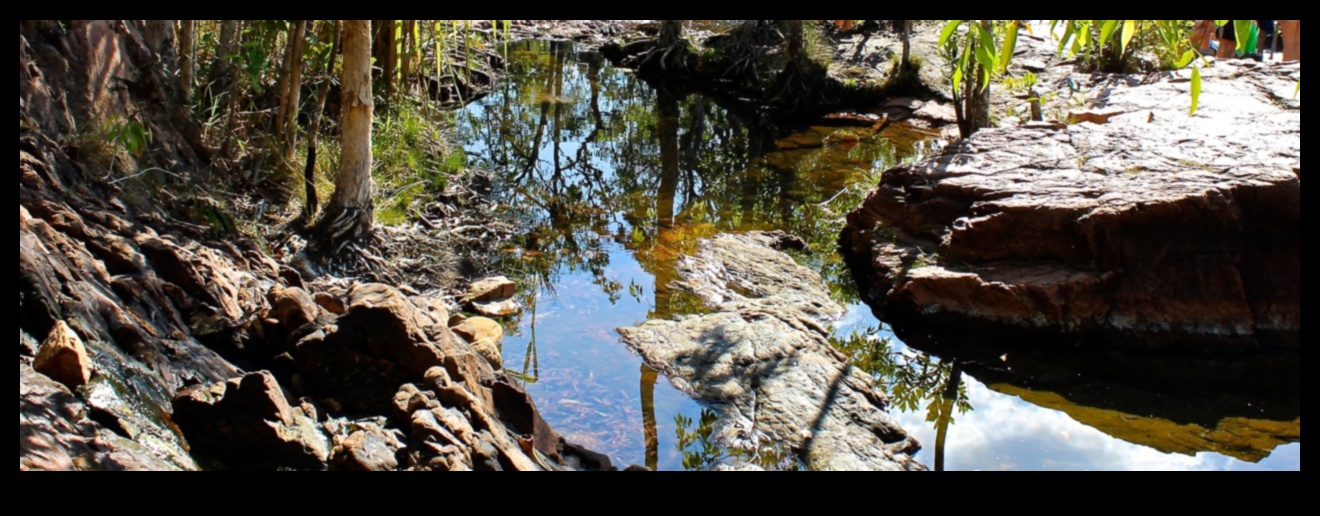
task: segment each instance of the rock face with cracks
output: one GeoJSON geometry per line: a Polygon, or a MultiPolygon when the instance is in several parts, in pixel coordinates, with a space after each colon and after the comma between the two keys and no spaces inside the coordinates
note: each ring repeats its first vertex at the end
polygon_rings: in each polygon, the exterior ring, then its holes
{"type": "Polygon", "coordinates": [[[852,367],[830,344],[828,324],[842,315],[844,309],[832,301],[819,275],[771,247],[783,244],[782,236],[750,234],[721,236],[702,242],[698,254],[683,259],[678,266],[682,281],[677,285],[700,296],[717,314],[683,317],[676,321],[650,321],[639,327],[619,330],[626,342],[650,364],[666,374],[678,388],[713,406],[721,418],[714,434],[722,446],[751,450],[764,440],[786,444],[811,470],[922,470],[912,456],[921,446],[886,413],[888,401],[867,375],[852,367]]]}
{"type": "Polygon", "coordinates": [[[868,301],[892,322],[911,324],[950,324],[969,329],[1005,329],[1141,348],[1184,348],[1215,351],[1300,346],[1300,100],[1293,98],[1298,65],[1220,64],[1207,73],[1197,116],[1187,117],[1188,83],[1168,80],[1138,81],[1116,76],[1103,86],[1089,116],[1076,115],[1077,125],[1041,124],[986,130],[922,161],[885,172],[880,185],[849,218],[840,242],[868,301]]]}
{"type": "Polygon", "coordinates": [[[211,196],[240,195],[227,190],[207,191],[208,150],[160,56],[144,44],[140,22],[129,20],[20,20],[19,251],[20,470],[196,470],[200,467],[331,469],[362,471],[460,469],[612,469],[608,459],[563,442],[544,422],[524,390],[487,363],[499,360],[497,342],[474,346],[453,336],[444,300],[401,292],[404,288],[301,275],[277,263],[249,239],[193,212],[211,196]],[[141,123],[154,136],[140,157],[108,156],[78,130],[121,118],[141,123]],[[395,418],[395,395],[409,386],[431,396],[416,409],[395,418]],[[160,188],[146,189],[128,178],[151,176],[150,170],[169,171],[160,188]],[[172,190],[175,195],[153,197],[155,190],[172,190]],[[460,440],[435,438],[447,432],[460,440]]]}

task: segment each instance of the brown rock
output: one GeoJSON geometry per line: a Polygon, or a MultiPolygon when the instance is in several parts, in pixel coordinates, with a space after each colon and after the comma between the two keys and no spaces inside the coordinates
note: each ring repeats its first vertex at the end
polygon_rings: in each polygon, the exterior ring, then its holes
{"type": "Polygon", "coordinates": [[[310,406],[291,406],[274,377],[264,371],[209,386],[197,386],[180,391],[174,401],[175,420],[194,445],[211,446],[251,458],[304,467],[324,467],[330,455],[330,444],[318,425],[316,411],[310,406]]]}
{"type": "Polygon", "coordinates": [[[512,316],[522,312],[523,308],[520,302],[511,298],[502,300],[486,302],[475,302],[471,303],[471,307],[474,312],[482,316],[495,318],[512,316]]]}
{"type": "Polygon", "coordinates": [[[425,327],[421,326],[414,304],[399,291],[384,285],[358,285],[348,292],[348,313],[339,320],[339,334],[354,334],[360,339],[360,344],[370,355],[390,360],[420,375],[430,368],[442,364],[443,352],[429,337],[425,327]]]}
{"type": "Polygon", "coordinates": [[[437,306],[408,298],[396,289],[382,285],[357,285],[347,293],[347,312],[328,328],[323,338],[308,338],[294,347],[300,375],[309,394],[321,398],[333,398],[341,402],[346,410],[353,413],[386,413],[390,411],[390,402],[400,385],[419,382],[428,369],[444,365],[446,355],[465,352],[454,335],[446,326],[448,316],[437,306]]]}
{"type": "Polygon", "coordinates": [[[336,470],[358,472],[387,472],[397,470],[399,466],[396,453],[404,447],[393,434],[372,425],[367,425],[362,429],[354,432],[334,448],[332,463],[336,470]]]}
{"type": "Polygon", "coordinates": [[[466,321],[467,317],[461,314],[452,314],[447,324],[451,329],[466,321]]]}
{"type": "Polygon", "coordinates": [[[485,302],[506,299],[514,296],[516,292],[516,285],[506,277],[495,277],[482,280],[472,284],[465,299],[470,302],[485,302]]]}
{"type": "Polygon", "coordinates": [[[322,292],[318,293],[314,296],[314,302],[329,313],[336,315],[343,315],[347,312],[347,308],[342,299],[331,294],[322,292]]]}
{"type": "Polygon", "coordinates": [[[42,344],[34,361],[34,369],[74,390],[87,384],[92,376],[93,366],[82,341],[64,321],[59,321],[42,344]]]}
{"type": "Polygon", "coordinates": [[[502,326],[494,320],[482,317],[476,317],[465,320],[452,329],[455,334],[471,343],[473,343],[484,340],[490,340],[498,346],[502,341],[504,337],[504,331],[502,326]]]}
{"type": "Polygon", "coordinates": [[[316,320],[318,305],[307,292],[300,288],[284,288],[276,287],[270,294],[272,309],[269,316],[280,322],[287,331],[292,331],[316,320]]]}
{"type": "Polygon", "coordinates": [[[494,341],[490,339],[483,339],[470,344],[474,353],[483,358],[497,371],[503,369],[504,364],[501,350],[498,344],[494,341]]]}
{"type": "Polygon", "coordinates": [[[891,318],[914,324],[951,324],[968,329],[1014,329],[1133,347],[1175,346],[1205,350],[1300,345],[1300,179],[1294,170],[1300,158],[1300,111],[1270,94],[1291,84],[1296,65],[1245,67],[1227,63],[1211,72],[1220,80],[1207,79],[1196,121],[1188,124],[1185,107],[1155,100],[1185,94],[1185,85],[1163,82],[1118,86],[1107,93],[1103,114],[1107,123],[1054,127],[1038,124],[984,131],[921,162],[885,172],[879,188],[850,216],[841,243],[870,303],[891,318]]]}

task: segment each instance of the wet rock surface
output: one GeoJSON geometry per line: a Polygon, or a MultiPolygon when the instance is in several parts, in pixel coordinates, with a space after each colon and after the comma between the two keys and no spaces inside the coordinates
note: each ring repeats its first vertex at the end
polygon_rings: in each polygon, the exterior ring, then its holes
{"type": "Polygon", "coordinates": [[[887,171],[878,189],[850,216],[841,243],[868,300],[891,321],[921,325],[951,324],[966,328],[1023,330],[1039,335],[1101,341],[1139,348],[1179,347],[1200,350],[1238,350],[1273,346],[1298,347],[1300,325],[1300,176],[1300,101],[1291,97],[1299,66],[1220,63],[1207,72],[1197,117],[1187,117],[1188,83],[1164,78],[1112,77],[1100,85],[1088,121],[1069,126],[1046,123],[984,131],[918,163],[887,171]]]}
{"type": "Polygon", "coordinates": [[[889,402],[867,375],[853,368],[828,342],[828,324],[842,315],[843,309],[832,301],[820,276],[775,249],[784,240],[775,234],[722,235],[702,242],[698,253],[679,262],[680,287],[701,297],[717,313],[682,317],[675,321],[650,321],[636,328],[619,329],[625,341],[651,365],[666,374],[679,389],[711,405],[721,416],[714,439],[731,449],[755,449],[761,441],[784,443],[812,470],[922,470],[911,457],[921,446],[885,413],[889,402]]]}

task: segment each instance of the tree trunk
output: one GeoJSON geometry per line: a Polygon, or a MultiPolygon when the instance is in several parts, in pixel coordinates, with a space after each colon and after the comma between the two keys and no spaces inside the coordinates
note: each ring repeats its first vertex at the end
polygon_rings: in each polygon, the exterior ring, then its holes
{"type": "Polygon", "coordinates": [[[301,97],[301,82],[303,66],[303,60],[308,22],[304,20],[299,20],[289,34],[288,52],[285,57],[285,74],[283,84],[283,94],[278,113],[277,128],[276,132],[280,140],[282,155],[286,163],[292,163],[297,139],[297,122],[301,97]]]}
{"type": "Polygon", "coordinates": [[[684,31],[683,20],[662,20],[658,39],[658,43],[661,48],[667,48],[678,44],[684,36],[684,31]]]}
{"type": "Polygon", "coordinates": [[[787,40],[787,54],[790,64],[802,63],[806,55],[805,26],[803,20],[784,20],[785,36],[787,40]]]}
{"type": "Polygon", "coordinates": [[[373,54],[376,66],[380,68],[380,78],[385,91],[383,99],[386,108],[394,96],[397,55],[395,41],[395,20],[377,20],[372,23],[375,39],[373,54]]]}
{"type": "MultiPolygon", "coordinates": [[[[989,107],[990,103],[990,85],[984,82],[984,75],[980,66],[975,64],[969,64],[969,68],[965,71],[964,90],[962,97],[962,105],[959,111],[960,116],[959,121],[961,135],[964,139],[969,137],[981,129],[990,127],[989,107]]],[[[981,20],[982,26],[988,30],[993,30],[990,20],[981,20]]],[[[969,63],[974,63],[975,59],[969,59],[969,63]]]]}
{"type": "Polygon", "coordinates": [[[196,20],[181,20],[179,34],[179,59],[180,67],[179,80],[182,94],[186,103],[191,101],[195,70],[195,59],[196,55],[195,36],[196,20]]]}
{"type": "Polygon", "coordinates": [[[332,83],[331,76],[333,75],[335,60],[340,48],[341,27],[339,21],[333,21],[329,31],[332,44],[332,49],[323,67],[324,75],[321,83],[318,87],[316,101],[308,131],[308,139],[307,158],[304,172],[305,190],[304,219],[309,221],[314,218],[319,208],[319,200],[316,188],[316,163],[318,158],[319,136],[322,120],[332,83]]]}
{"type": "Polygon", "coordinates": [[[902,26],[902,57],[901,66],[903,70],[909,70],[911,67],[911,43],[910,45],[912,21],[910,20],[901,20],[902,26]]]}
{"type": "Polygon", "coordinates": [[[319,232],[323,252],[334,252],[339,245],[370,233],[374,222],[372,167],[372,126],[374,107],[371,72],[371,23],[365,20],[345,20],[343,28],[343,45],[344,59],[341,80],[341,102],[343,113],[341,128],[341,152],[340,167],[335,179],[335,189],[319,232]]]}
{"type": "Polygon", "coordinates": [[[211,82],[217,85],[217,91],[226,90],[230,79],[231,59],[235,53],[237,36],[239,32],[239,20],[223,20],[221,26],[220,35],[212,67],[211,82]]]}
{"type": "MultiPolygon", "coordinates": [[[[246,81],[239,80],[240,69],[231,65],[229,59],[238,51],[243,28],[240,22],[236,21],[232,25],[232,30],[228,47],[228,52],[224,53],[226,75],[222,79],[227,82],[229,92],[228,107],[226,118],[226,127],[221,148],[221,157],[228,159],[233,159],[233,145],[238,137],[236,133],[237,121],[241,95],[246,81]]],[[[223,41],[225,34],[222,26],[222,39],[223,41]]],[[[223,50],[226,45],[222,41],[221,46],[223,50]]]]}
{"type": "Polygon", "coordinates": [[[163,63],[169,65],[171,70],[174,63],[173,47],[174,43],[174,20],[145,20],[144,36],[149,48],[159,56],[163,63]]]}
{"type": "Polygon", "coordinates": [[[400,71],[400,79],[399,83],[405,95],[410,92],[413,73],[414,56],[417,45],[414,36],[416,25],[416,21],[411,20],[403,21],[402,32],[402,51],[400,71]]]}

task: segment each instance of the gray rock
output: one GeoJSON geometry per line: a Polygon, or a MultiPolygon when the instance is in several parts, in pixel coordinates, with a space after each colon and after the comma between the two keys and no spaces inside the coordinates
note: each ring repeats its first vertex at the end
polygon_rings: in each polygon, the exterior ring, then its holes
{"type": "Polygon", "coordinates": [[[387,472],[399,469],[398,454],[404,448],[404,444],[396,433],[385,429],[375,422],[361,422],[342,425],[352,432],[345,438],[335,437],[336,444],[332,452],[331,466],[334,470],[360,472],[387,472]]]}
{"type": "Polygon", "coordinates": [[[783,444],[798,454],[810,470],[924,470],[911,456],[920,447],[886,412],[888,401],[867,375],[851,367],[828,342],[828,324],[840,317],[844,309],[832,301],[819,275],[771,248],[778,240],[761,234],[719,236],[702,242],[698,254],[683,259],[678,266],[682,281],[677,285],[696,294],[719,313],[685,317],[677,321],[650,321],[639,327],[619,329],[625,342],[671,379],[677,388],[711,405],[721,417],[713,436],[722,447],[752,449],[763,440],[783,444]]]}
{"type": "Polygon", "coordinates": [[[485,302],[473,302],[470,306],[473,312],[486,317],[507,317],[523,312],[523,305],[518,301],[511,298],[501,300],[485,302]]]}

